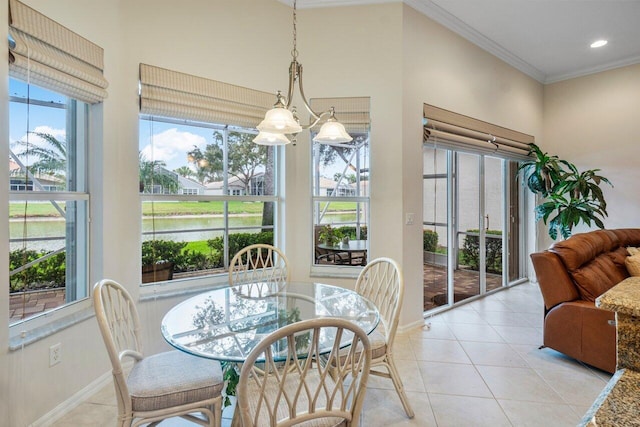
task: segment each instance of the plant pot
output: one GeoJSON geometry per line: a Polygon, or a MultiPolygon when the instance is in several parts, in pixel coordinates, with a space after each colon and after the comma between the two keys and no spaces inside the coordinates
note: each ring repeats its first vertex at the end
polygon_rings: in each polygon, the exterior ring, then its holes
{"type": "Polygon", "coordinates": [[[164,281],[172,280],[173,274],[173,270],[174,264],[171,262],[164,262],[151,265],[146,265],[142,267],[142,283],[148,283],[164,281]]]}

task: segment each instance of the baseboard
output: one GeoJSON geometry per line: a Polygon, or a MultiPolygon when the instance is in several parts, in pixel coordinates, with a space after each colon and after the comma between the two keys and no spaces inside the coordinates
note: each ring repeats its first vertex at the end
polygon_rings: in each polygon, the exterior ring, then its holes
{"type": "Polygon", "coordinates": [[[81,404],[85,402],[86,400],[111,382],[113,381],[111,370],[109,370],[85,387],[60,404],[31,424],[30,427],[46,427],[50,426],[81,404]]]}
{"type": "Polygon", "coordinates": [[[403,333],[415,328],[419,327],[424,326],[425,322],[423,318],[414,322],[404,325],[399,325],[397,329],[397,333],[403,333]]]}

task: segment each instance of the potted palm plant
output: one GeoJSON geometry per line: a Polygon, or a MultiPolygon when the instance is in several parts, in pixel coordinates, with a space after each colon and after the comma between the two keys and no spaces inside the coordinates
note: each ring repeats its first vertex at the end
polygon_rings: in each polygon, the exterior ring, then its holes
{"type": "Polygon", "coordinates": [[[580,172],[574,164],[542,151],[536,144],[530,144],[529,155],[533,158],[522,163],[519,168],[523,173],[524,184],[535,194],[540,196],[543,200],[535,209],[535,215],[536,221],[542,220],[548,227],[548,234],[555,241],[559,235],[564,239],[570,237],[575,226],[583,222],[589,226],[593,224],[599,228],[604,228],[603,220],[608,214],[606,209],[607,205],[600,184],[605,183],[613,186],[608,179],[598,174],[599,169],[592,169],[580,172]]]}

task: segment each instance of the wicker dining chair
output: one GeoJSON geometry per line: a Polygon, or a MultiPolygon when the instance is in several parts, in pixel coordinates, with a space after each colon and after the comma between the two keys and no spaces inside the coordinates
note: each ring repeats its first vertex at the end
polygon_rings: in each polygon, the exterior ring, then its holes
{"type": "Polygon", "coordinates": [[[246,247],[237,252],[230,262],[229,271],[229,284],[233,285],[250,283],[271,282],[284,282],[289,281],[290,275],[288,265],[288,260],[281,250],[271,245],[265,244],[255,244],[246,247]]]}
{"type": "Polygon", "coordinates": [[[237,392],[237,406],[243,427],[273,427],[297,425],[301,423],[314,427],[335,426],[358,426],[366,389],[371,359],[371,347],[366,333],[354,323],[341,319],[327,317],[296,322],[273,332],[263,339],[248,356],[241,369],[237,392]],[[340,342],[343,336],[351,337],[347,357],[341,355],[340,342]],[[329,371],[332,366],[340,373],[334,379],[329,371]],[[330,365],[322,364],[319,360],[326,360],[330,365]],[[328,355],[321,350],[329,348],[328,355]]]}
{"type": "Polygon", "coordinates": [[[202,426],[221,427],[221,391],[224,385],[220,363],[186,354],[180,351],[170,351],[144,357],[142,350],[140,321],[134,301],[124,287],[115,281],[104,279],[94,286],[93,299],[96,318],[110,358],[116,394],[118,411],[117,425],[122,427],[127,426],[137,426],[148,423],[154,424],[164,419],[179,416],[202,426]],[[128,375],[129,365],[122,362],[126,358],[133,358],[133,364],[128,375]],[[192,415],[199,412],[204,418],[192,415]]]}
{"type": "Polygon", "coordinates": [[[404,291],[404,284],[403,275],[396,261],[390,258],[382,257],[370,261],[359,274],[355,288],[357,293],[373,302],[379,311],[381,324],[369,335],[372,351],[371,374],[391,379],[408,417],[413,418],[414,414],[407,397],[393,357],[393,344],[399,320],[404,291]],[[374,369],[376,367],[384,367],[386,371],[374,369]]]}

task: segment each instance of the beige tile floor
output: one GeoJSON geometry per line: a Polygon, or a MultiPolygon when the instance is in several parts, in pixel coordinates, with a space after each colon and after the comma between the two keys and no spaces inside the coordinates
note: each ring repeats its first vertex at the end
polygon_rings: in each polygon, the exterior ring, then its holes
{"type": "MultiPolygon", "coordinates": [[[[575,426],[606,384],[611,375],[579,363],[550,349],[537,349],[542,341],[542,300],[537,285],[523,284],[429,318],[426,325],[398,335],[395,346],[396,359],[408,396],[416,415],[414,419],[407,419],[389,380],[376,377],[371,378],[367,391],[362,426],[369,426],[575,426]]],[[[53,425],[59,427],[114,426],[117,418],[113,388],[110,384],[53,425]]],[[[184,426],[189,424],[182,420],[167,420],[162,426],[184,426]]],[[[232,411],[230,407],[223,415],[223,426],[229,426],[232,411]]]]}

